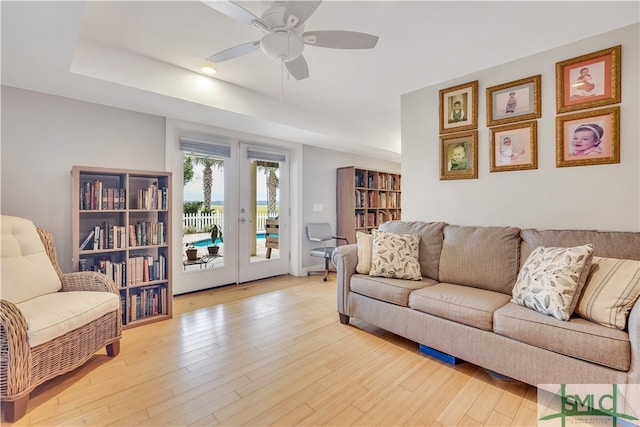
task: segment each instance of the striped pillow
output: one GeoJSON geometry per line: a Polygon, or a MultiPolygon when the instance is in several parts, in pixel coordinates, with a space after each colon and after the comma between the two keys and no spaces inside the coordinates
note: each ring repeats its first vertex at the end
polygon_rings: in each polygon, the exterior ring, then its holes
{"type": "Polygon", "coordinates": [[[579,316],[611,328],[625,329],[627,315],[640,295],[640,261],[623,259],[605,258],[594,256],[588,278],[575,311],[579,316]]]}
{"type": "Polygon", "coordinates": [[[358,259],[356,269],[357,273],[364,274],[369,274],[371,267],[373,237],[371,234],[362,232],[356,232],[357,246],[357,255],[358,259]]]}

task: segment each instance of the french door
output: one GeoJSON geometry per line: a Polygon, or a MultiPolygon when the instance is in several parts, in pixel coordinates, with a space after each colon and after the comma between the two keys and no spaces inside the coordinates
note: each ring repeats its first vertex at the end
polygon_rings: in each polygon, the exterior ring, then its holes
{"type": "Polygon", "coordinates": [[[287,158],[285,152],[271,151],[267,148],[240,143],[239,157],[240,161],[238,221],[238,282],[240,283],[287,273],[289,269],[288,197],[289,179],[287,158]]]}
{"type": "Polygon", "coordinates": [[[193,212],[193,200],[207,199],[196,213],[184,214],[182,247],[184,246],[182,268],[174,278],[174,290],[178,294],[289,273],[289,200],[289,172],[287,152],[237,141],[224,144],[185,138],[180,138],[184,168],[190,163],[193,169],[193,179],[184,186],[183,195],[185,209],[190,205],[193,212]],[[209,231],[213,224],[219,225],[223,233],[222,238],[212,242],[209,231]],[[186,247],[195,248],[198,253],[193,261],[186,258],[186,247]],[[208,246],[219,246],[218,254],[209,254],[208,246]],[[209,186],[209,197],[205,195],[209,186]],[[201,185],[204,191],[197,191],[201,185]],[[207,202],[211,208],[206,209],[207,202]]]}

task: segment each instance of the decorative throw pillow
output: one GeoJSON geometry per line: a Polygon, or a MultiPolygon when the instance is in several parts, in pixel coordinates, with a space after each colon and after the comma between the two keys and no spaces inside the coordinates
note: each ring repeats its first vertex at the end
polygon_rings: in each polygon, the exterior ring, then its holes
{"type": "Polygon", "coordinates": [[[640,261],[623,259],[604,258],[593,256],[593,262],[584,289],[576,307],[576,314],[584,318],[611,328],[625,329],[627,315],[640,295],[640,261]]]}
{"type": "Polygon", "coordinates": [[[419,255],[419,248],[420,236],[412,234],[399,234],[383,232],[378,230],[373,230],[373,249],[371,265],[369,275],[403,279],[418,280],[422,278],[418,259],[419,255]]]}
{"type": "Polygon", "coordinates": [[[356,232],[357,248],[357,254],[358,260],[356,268],[357,273],[364,274],[369,274],[371,267],[373,237],[371,234],[362,232],[356,232]]]}
{"type": "Polygon", "coordinates": [[[512,292],[512,302],[535,310],[543,314],[552,316],[560,320],[568,320],[575,309],[579,296],[588,274],[593,254],[593,247],[590,243],[586,245],[568,248],[554,247],[538,247],[532,251],[520,270],[517,280],[512,292]]]}

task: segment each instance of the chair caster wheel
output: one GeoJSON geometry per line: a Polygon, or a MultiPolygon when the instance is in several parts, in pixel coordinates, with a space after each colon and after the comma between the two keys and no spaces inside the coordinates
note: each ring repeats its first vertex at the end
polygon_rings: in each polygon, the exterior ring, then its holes
{"type": "Polygon", "coordinates": [[[323,280],[325,282],[329,279],[326,277],[324,277],[323,280]]]}

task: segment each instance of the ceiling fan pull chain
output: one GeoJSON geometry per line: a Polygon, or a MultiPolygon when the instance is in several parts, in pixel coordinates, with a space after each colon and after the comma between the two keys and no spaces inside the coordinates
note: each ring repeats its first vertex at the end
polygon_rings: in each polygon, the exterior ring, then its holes
{"type": "Polygon", "coordinates": [[[284,100],[283,90],[284,84],[284,62],[285,61],[281,60],[281,92],[280,101],[283,102],[284,100]]]}

